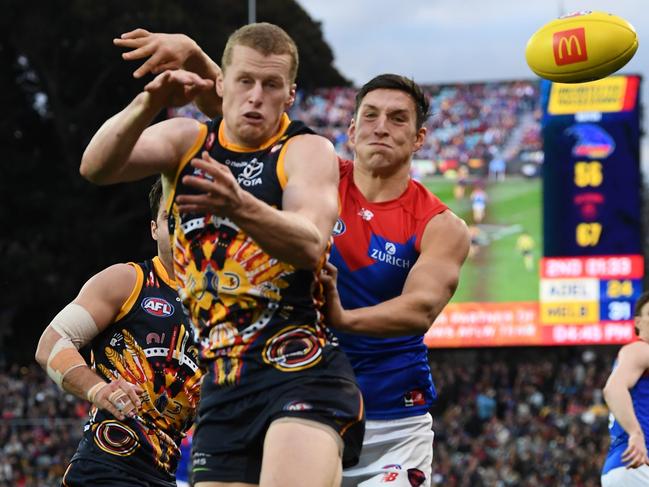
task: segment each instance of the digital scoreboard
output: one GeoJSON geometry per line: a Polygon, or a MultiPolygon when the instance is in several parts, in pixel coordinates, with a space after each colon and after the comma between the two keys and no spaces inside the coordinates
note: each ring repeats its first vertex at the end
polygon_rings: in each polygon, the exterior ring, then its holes
{"type": "MultiPolygon", "coordinates": [[[[541,130],[543,144],[542,197],[539,202],[538,219],[542,218],[542,255],[535,269],[539,283],[537,299],[463,302],[453,301],[447,306],[426,335],[425,340],[429,347],[463,347],[531,345],[621,344],[634,340],[633,310],[635,302],[643,290],[644,264],[641,221],[640,120],[639,98],[641,78],[635,75],[618,75],[588,83],[564,84],[540,80],[541,130]]],[[[486,282],[500,272],[508,272],[512,281],[517,279],[513,274],[514,266],[506,270],[494,267],[480,277],[486,282]]]]}

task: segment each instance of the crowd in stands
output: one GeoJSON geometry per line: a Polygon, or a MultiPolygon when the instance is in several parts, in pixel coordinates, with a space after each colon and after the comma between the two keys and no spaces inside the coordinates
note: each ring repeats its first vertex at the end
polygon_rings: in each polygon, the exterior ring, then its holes
{"type": "MultiPolygon", "coordinates": [[[[432,160],[437,172],[443,172],[465,166],[475,170],[486,169],[493,158],[503,159],[506,163],[517,161],[523,154],[540,150],[542,145],[539,122],[540,114],[538,103],[538,83],[530,81],[500,82],[445,85],[428,85],[424,87],[430,99],[432,116],[426,121],[427,136],[424,146],[418,152],[415,158],[432,160]]],[[[353,114],[356,88],[324,88],[309,93],[299,92],[290,114],[292,118],[301,120],[332,141],[341,156],[351,158],[351,153],[346,132],[353,114]]]]}
{"type": "MultiPolygon", "coordinates": [[[[608,446],[607,411],[602,399],[601,390],[609,373],[616,347],[589,348],[556,348],[431,351],[431,365],[439,396],[433,411],[435,436],[433,485],[449,487],[562,487],[587,487],[599,485],[600,470],[608,446]]],[[[76,448],[88,410],[87,404],[59,391],[41,370],[35,365],[27,367],[14,366],[0,373],[0,487],[57,487],[69,459],[76,448]]]]}
{"type": "Polygon", "coordinates": [[[440,357],[433,350],[432,373],[438,389],[439,399],[433,412],[435,436],[433,485],[452,487],[592,487],[600,485],[600,471],[609,445],[608,428],[608,411],[603,401],[601,390],[609,374],[616,348],[599,347],[589,350],[569,348],[508,349],[447,353],[440,357]]]}
{"type": "Polygon", "coordinates": [[[63,394],[38,366],[35,364],[30,366],[20,366],[14,365],[0,374],[0,487],[43,487],[58,486],[69,460],[76,449],[82,433],[82,426],[88,414],[88,403],[79,400],[69,394],[63,394]]]}
{"type": "MultiPolygon", "coordinates": [[[[512,81],[465,84],[429,85],[423,86],[431,102],[431,117],[426,121],[427,135],[425,143],[416,155],[416,159],[431,161],[434,173],[456,172],[462,166],[479,175],[485,175],[492,159],[505,163],[505,172],[517,172],[524,163],[532,159],[539,165],[543,160],[538,157],[542,148],[540,129],[539,87],[536,81],[512,81]]],[[[293,119],[301,120],[320,134],[330,139],[341,157],[352,158],[347,132],[354,110],[356,89],[347,87],[317,89],[310,92],[298,91],[295,102],[288,115],[293,119]]],[[[185,116],[203,120],[207,118],[193,105],[169,110],[169,116],[185,116]]]]}

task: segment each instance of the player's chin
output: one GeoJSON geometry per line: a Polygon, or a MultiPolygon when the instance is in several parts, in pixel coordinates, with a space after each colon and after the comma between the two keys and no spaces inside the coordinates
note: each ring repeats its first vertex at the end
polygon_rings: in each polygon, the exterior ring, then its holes
{"type": "Polygon", "coordinates": [[[248,124],[244,123],[239,126],[238,136],[241,142],[250,147],[257,147],[263,145],[263,143],[273,135],[272,131],[264,124],[248,124]]]}

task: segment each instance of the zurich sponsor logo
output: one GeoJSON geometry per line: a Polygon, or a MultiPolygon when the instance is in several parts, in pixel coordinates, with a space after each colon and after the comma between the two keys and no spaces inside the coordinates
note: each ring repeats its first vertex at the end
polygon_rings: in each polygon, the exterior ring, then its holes
{"type": "Polygon", "coordinates": [[[338,218],[334,225],[333,230],[333,236],[336,237],[341,235],[345,232],[346,228],[344,221],[340,218],[338,218]]]}
{"type": "Polygon", "coordinates": [[[154,316],[159,317],[164,317],[171,316],[174,312],[174,306],[162,298],[150,297],[142,301],[141,306],[144,311],[154,316]]]}
{"type": "Polygon", "coordinates": [[[261,184],[262,180],[260,176],[263,170],[264,165],[263,162],[259,162],[255,157],[254,159],[250,161],[239,175],[238,174],[237,180],[239,184],[245,187],[255,186],[261,184]]]}
{"type": "Polygon", "coordinates": [[[391,242],[385,242],[383,249],[375,248],[370,248],[370,257],[377,261],[386,263],[390,265],[406,269],[411,268],[411,260],[400,257],[397,253],[397,246],[391,242]]]}

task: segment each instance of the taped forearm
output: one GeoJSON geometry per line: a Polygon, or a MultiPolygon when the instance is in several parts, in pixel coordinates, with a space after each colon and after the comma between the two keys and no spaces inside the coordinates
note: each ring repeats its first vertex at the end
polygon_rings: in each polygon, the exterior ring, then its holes
{"type": "MultiPolygon", "coordinates": [[[[63,382],[66,376],[74,369],[87,365],[79,353],[79,349],[90,342],[98,333],[97,325],[88,311],[78,304],[72,303],[61,310],[54,318],[48,327],[60,336],[54,342],[47,355],[46,366],[47,373],[58,386],[63,390],[63,382]]],[[[39,348],[48,346],[42,343],[46,334],[44,334],[39,344],[39,348]]]]}

